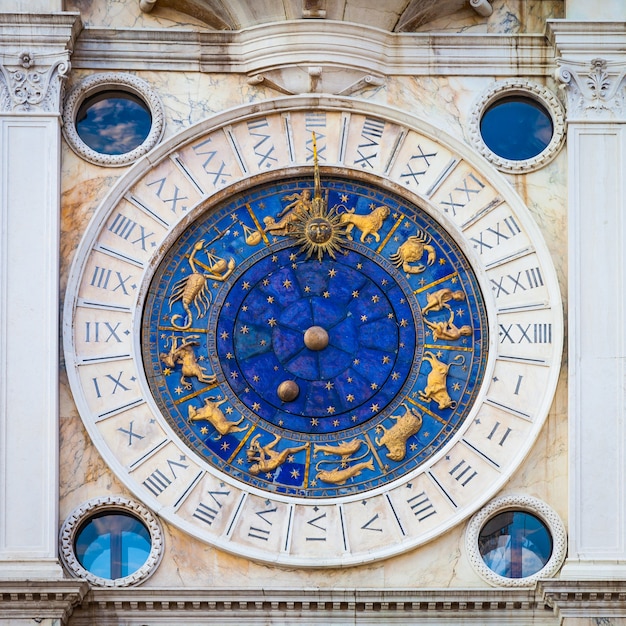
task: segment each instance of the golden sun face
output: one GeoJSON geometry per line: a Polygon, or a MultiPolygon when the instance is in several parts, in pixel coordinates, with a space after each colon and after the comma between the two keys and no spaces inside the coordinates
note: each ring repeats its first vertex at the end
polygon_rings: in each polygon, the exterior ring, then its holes
{"type": "Polygon", "coordinates": [[[328,210],[325,201],[320,197],[315,197],[311,204],[310,208],[299,212],[293,226],[293,230],[290,234],[295,240],[296,245],[300,246],[307,259],[314,256],[320,261],[326,253],[334,259],[337,252],[341,250],[345,242],[345,229],[340,221],[340,217],[335,207],[328,210]]]}

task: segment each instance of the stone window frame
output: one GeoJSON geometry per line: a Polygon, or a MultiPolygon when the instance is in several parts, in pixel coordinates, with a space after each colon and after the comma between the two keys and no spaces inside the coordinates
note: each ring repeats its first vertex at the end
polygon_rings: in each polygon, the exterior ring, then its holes
{"type": "Polygon", "coordinates": [[[88,581],[94,585],[105,587],[126,587],[136,585],[145,581],[155,572],[162,558],[164,550],[164,541],[162,528],[158,520],[146,507],[135,501],[122,496],[108,496],[89,500],[78,507],[65,519],[60,531],[60,556],[67,569],[74,577],[88,581]],[[94,516],[103,513],[123,513],[134,517],[142,522],[148,530],[150,537],[151,549],[146,561],[138,570],[124,577],[116,579],[109,579],[98,576],[90,572],[83,567],[76,556],[74,547],[78,532],[85,523],[94,516]]]}
{"type": "Polygon", "coordinates": [[[125,73],[99,73],[87,77],[74,86],[65,100],[63,112],[63,134],[71,149],[80,157],[93,164],[102,166],[121,167],[132,163],[147,153],[158,144],[163,136],[165,128],[165,119],[163,105],[156,91],[144,80],[134,75],[125,73]],[[150,112],[152,119],[150,132],[144,141],[131,151],[117,155],[111,155],[98,152],[87,145],[79,136],[76,125],[76,117],[80,107],[87,98],[106,91],[123,91],[138,97],[145,105],[150,112]]]}
{"type": "Polygon", "coordinates": [[[470,563],[478,575],[491,585],[501,587],[533,587],[538,580],[553,577],[561,567],[566,557],[567,537],[564,525],[560,517],[553,509],[540,499],[525,495],[510,495],[494,499],[472,517],[466,528],[465,539],[465,546],[470,563]],[[509,511],[519,511],[532,514],[545,524],[552,538],[552,553],[546,565],[533,575],[520,578],[511,578],[499,575],[487,566],[483,559],[479,549],[479,537],[484,524],[497,515],[509,511]]]}
{"type": "Polygon", "coordinates": [[[472,108],[469,120],[469,133],[472,144],[478,151],[500,171],[517,174],[532,172],[546,165],[555,158],[564,143],[566,130],[564,110],[558,98],[546,87],[525,79],[510,79],[494,83],[479,96],[472,108]],[[498,155],[487,146],[482,137],[480,126],[484,114],[488,108],[502,99],[511,96],[525,97],[535,101],[545,108],[551,118],[553,129],[553,134],[551,140],[546,147],[537,155],[528,159],[518,160],[507,159],[498,155]]]}

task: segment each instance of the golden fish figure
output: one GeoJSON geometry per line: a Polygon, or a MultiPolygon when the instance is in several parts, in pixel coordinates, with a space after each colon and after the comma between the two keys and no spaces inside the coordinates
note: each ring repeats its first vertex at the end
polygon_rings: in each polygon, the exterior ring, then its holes
{"type": "Polygon", "coordinates": [[[349,456],[357,452],[363,442],[362,440],[355,438],[354,440],[347,442],[343,442],[337,445],[321,444],[314,444],[314,454],[321,452],[325,454],[343,456],[341,457],[349,456]]]}
{"type": "Polygon", "coordinates": [[[345,484],[349,479],[359,475],[366,469],[374,470],[373,458],[372,457],[367,461],[359,463],[342,469],[336,468],[328,471],[326,470],[318,470],[316,478],[324,482],[339,485],[345,484]]]}

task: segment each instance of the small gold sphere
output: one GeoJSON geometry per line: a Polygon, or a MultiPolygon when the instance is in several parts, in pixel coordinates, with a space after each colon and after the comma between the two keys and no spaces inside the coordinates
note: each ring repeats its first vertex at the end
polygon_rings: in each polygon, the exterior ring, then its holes
{"type": "Polygon", "coordinates": [[[280,400],[284,402],[290,402],[296,399],[299,394],[299,387],[296,382],[291,380],[281,382],[277,389],[277,394],[280,400]]]}
{"type": "Polygon", "coordinates": [[[327,347],[329,342],[329,337],[327,331],[323,328],[319,326],[311,326],[304,332],[304,342],[306,347],[312,350],[317,351],[321,350],[327,347]]]}

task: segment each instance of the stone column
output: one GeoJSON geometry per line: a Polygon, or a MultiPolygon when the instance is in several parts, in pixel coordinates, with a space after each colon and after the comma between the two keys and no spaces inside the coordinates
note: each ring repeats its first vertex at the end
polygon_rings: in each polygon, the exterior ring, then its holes
{"type": "Polygon", "coordinates": [[[575,22],[563,20],[550,22],[549,31],[557,49],[558,65],[557,75],[567,100],[569,183],[568,193],[569,277],[568,326],[569,345],[569,552],[561,578],[584,580],[626,579],[626,165],[626,25],[622,22],[575,22]]]}
{"type": "Polygon", "coordinates": [[[0,14],[0,34],[2,45],[0,62],[0,579],[37,580],[60,578],[63,574],[58,559],[58,439],[59,337],[60,123],[63,85],[70,68],[70,53],[79,25],[78,15],[68,13],[23,14],[0,14]]]}

